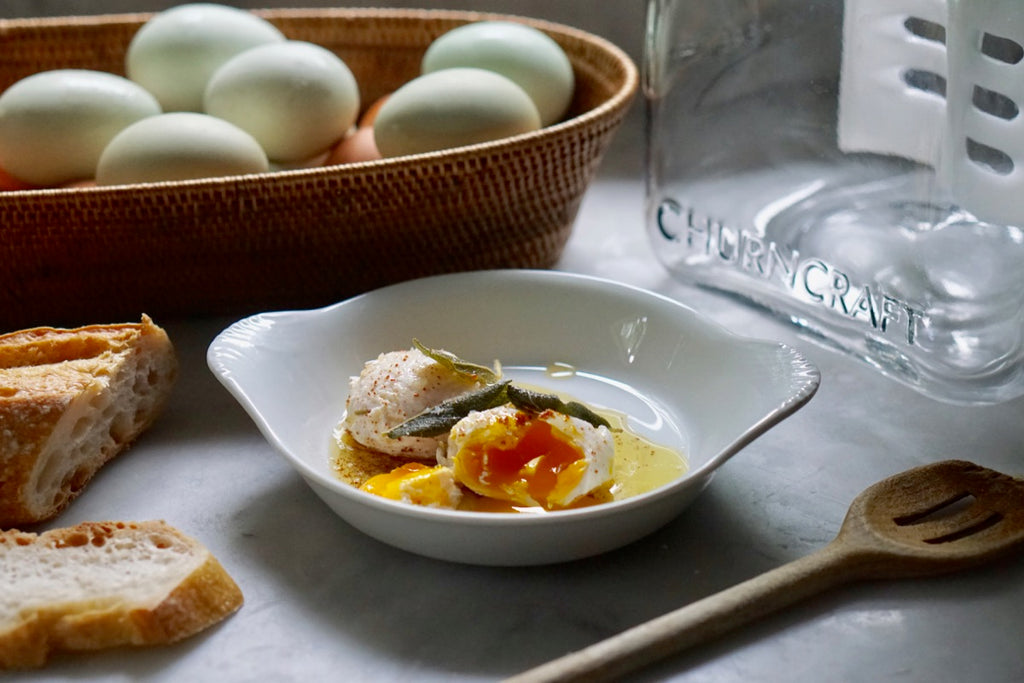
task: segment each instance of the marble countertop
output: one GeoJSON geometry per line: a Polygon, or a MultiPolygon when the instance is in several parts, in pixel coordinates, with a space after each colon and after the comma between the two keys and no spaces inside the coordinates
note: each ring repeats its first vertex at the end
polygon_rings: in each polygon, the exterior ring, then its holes
{"type": "MultiPolygon", "coordinates": [[[[973,409],[937,403],[878,375],[867,366],[806,341],[790,329],[738,304],[675,284],[656,266],[642,230],[640,180],[618,177],[614,165],[589,190],[559,269],[605,276],[669,294],[743,335],[783,340],[804,352],[822,370],[822,387],[808,405],[735,456],[689,509],[660,531],[619,551],[563,565],[507,569],[455,565],[414,556],[372,540],[340,521],[268,444],[205,366],[205,348],[230,319],[171,321],[166,326],[179,350],[183,373],[167,413],[131,450],[107,466],[59,520],[163,518],[205,542],[235,577],[247,596],[241,612],[205,633],[172,647],[58,658],[51,667],[23,680],[273,681],[492,681],[557,657],[817,550],[833,537],[854,495],[878,479],[919,464],[958,456],[1013,474],[1024,473],[1022,401],[973,409]]],[[[1018,558],[972,572],[931,579],[865,583],[832,591],[644,671],[635,680],[735,681],[1022,680],[1023,674],[1024,563],[1018,558]]]]}
{"type": "MultiPolygon", "coordinates": [[[[1024,400],[988,407],[961,407],[935,402],[801,336],[794,330],[735,302],[673,282],[651,255],[642,225],[643,188],[638,165],[639,116],[628,121],[585,199],[559,269],[603,276],[670,295],[743,335],[781,340],[800,350],[822,370],[821,388],[809,404],[731,459],[695,503],[661,531],[618,551],[568,564],[523,568],[493,568],[457,565],[414,556],[372,540],[339,520],[259,434],[255,426],[207,369],[205,354],[210,341],[234,318],[162,321],[177,346],[183,372],[167,412],[129,451],[107,466],[59,520],[62,525],[93,519],[165,519],[208,545],[241,586],[247,602],[239,613],[206,632],[174,646],[57,658],[46,670],[22,675],[19,680],[134,681],[492,681],[522,671],[816,551],[833,538],[853,497],[875,481],[915,465],[959,457],[1015,475],[1024,474],[1024,400]]],[[[984,568],[938,578],[864,583],[834,590],[645,670],[630,680],[651,681],[1001,681],[1024,681],[1024,556],[984,568]]]]}

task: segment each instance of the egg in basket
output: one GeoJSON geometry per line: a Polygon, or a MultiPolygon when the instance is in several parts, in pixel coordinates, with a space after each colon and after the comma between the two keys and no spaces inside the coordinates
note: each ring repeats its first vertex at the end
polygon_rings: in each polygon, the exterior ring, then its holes
{"type": "MultiPolygon", "coordinates": [[[[160,316],[246,312],[258,309],[320,305],[389,283],[436,273],[502,267],[548,267],[556,261],[571,231],[582,196],[636,91],[637,69],[618,48],[599,38],[565,26],[492,14],[415,10],[265,10],[253,13],[273,26],[287,39],[319,47],[345,64],[358,88],[357,120],[374,112],[376,124],[394,130],[384,158],[267,159],[266,171],[258,165],[235,174],[193,178],[116,177],[108,184],[0,191],[0,260],[6,264],[0,284],[0,327],[63,323],[136,314],[140,309],[160,316]],[[487,21],[511,22],[538,29],[561,48],[571,65],[574,87],[563,116],[540,118],[536,126],[514,120],[530,113],[510,99],[480,96],[486,102],[503,104],[487,114],[512,121],[497,139],[447,139],[428,125],[426,135],[444,142],[439,150],[410,145],[410,126],[429,118],[430,106],[397,92],[420,76],[425,54],[436,40],[460,27],[487,21]]],[[[0,21],[0,46],[8,57],[0,66],[0,90],[47,69],[86,69],[124,76],[128,45],[153,14],[0,21]]],[[[236,101],[235,110],[253,109],[236,101]]]]}

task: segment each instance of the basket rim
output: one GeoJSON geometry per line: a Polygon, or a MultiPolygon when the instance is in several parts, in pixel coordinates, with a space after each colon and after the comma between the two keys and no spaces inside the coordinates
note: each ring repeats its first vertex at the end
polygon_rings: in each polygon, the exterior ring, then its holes
{"type": "MultiPolygon", "coordinates": [[[[217,177],[104,186],[37,188],[0,192],[0,205],[28,196],[80,195],[84,193],[115,196],[140,192],[149,189],[186,188],[190,190],[213,189],[227,185],[258,182],[271,178],[286,178],[293,181],[312,180],[368,170],[398,169],[432,163],[456,161],[481,154],[495,154],[561,135],[569,135],[617,115],[630,105],[639,87],[639,71],[631,58],[617,45],[598,35],[560,23],[513,14],[462,10],[398,8],[266,8],[249,11],[268,19],[421,19],[471,22],[486,20],[503,20],[526,24],[550,34],[561,35],[592,46],[609,56],[625,72],[622,84],[610,97],[595,107],[573,117],[537,130],[496,140],[449,149],[362,162],[217,177]]],[[[159,12],[135,12],[55,17],[0,19],[0,33],[17,28],[42,28],[72,25],[93,25],[143,22],[159,12]]]]}

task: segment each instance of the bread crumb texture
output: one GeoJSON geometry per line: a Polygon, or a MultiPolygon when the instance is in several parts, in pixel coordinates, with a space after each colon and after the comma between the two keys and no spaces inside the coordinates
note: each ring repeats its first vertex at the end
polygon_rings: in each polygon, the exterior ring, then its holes
{"type": "Polygon", "coordinates": [[[38,328],[0,335],[0,528],[10,528],[52,519],[74,499],[102,466],[125,448],[152,424],[165,405],[177,376],[177,359],[168,335],[146,315],[140,323],[84,327],[72,329],[38,328]]]}
{"type": "Polygon", "coordinates": [[[204,545],[162,521],[118,522],[90,522],[37,534],[13,530],[0,532],[0,669],[26,669],[44,666],[51,652],[96,650],[110,647],[167,644],[186,638],[217,623],[240,608],[244,599],[239,587],[204,545]]]}

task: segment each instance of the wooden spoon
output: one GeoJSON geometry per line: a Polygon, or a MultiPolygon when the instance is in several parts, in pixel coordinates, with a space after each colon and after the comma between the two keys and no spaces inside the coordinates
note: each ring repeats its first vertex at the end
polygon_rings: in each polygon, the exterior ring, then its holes
{"type": "Polygon", "coordinates": [[[831,587],[854,580],[913,577],[945,573],[969,568],[999,558],[1024,544],[1024,481],[965,461],[945,461],[908,470],[869,487],[854,500],[835,540],[819,551],[563,657],[508,679],[509,683],[526,683],[610,680],[683,649],[711,639],[741,625],[831,587]]]}

